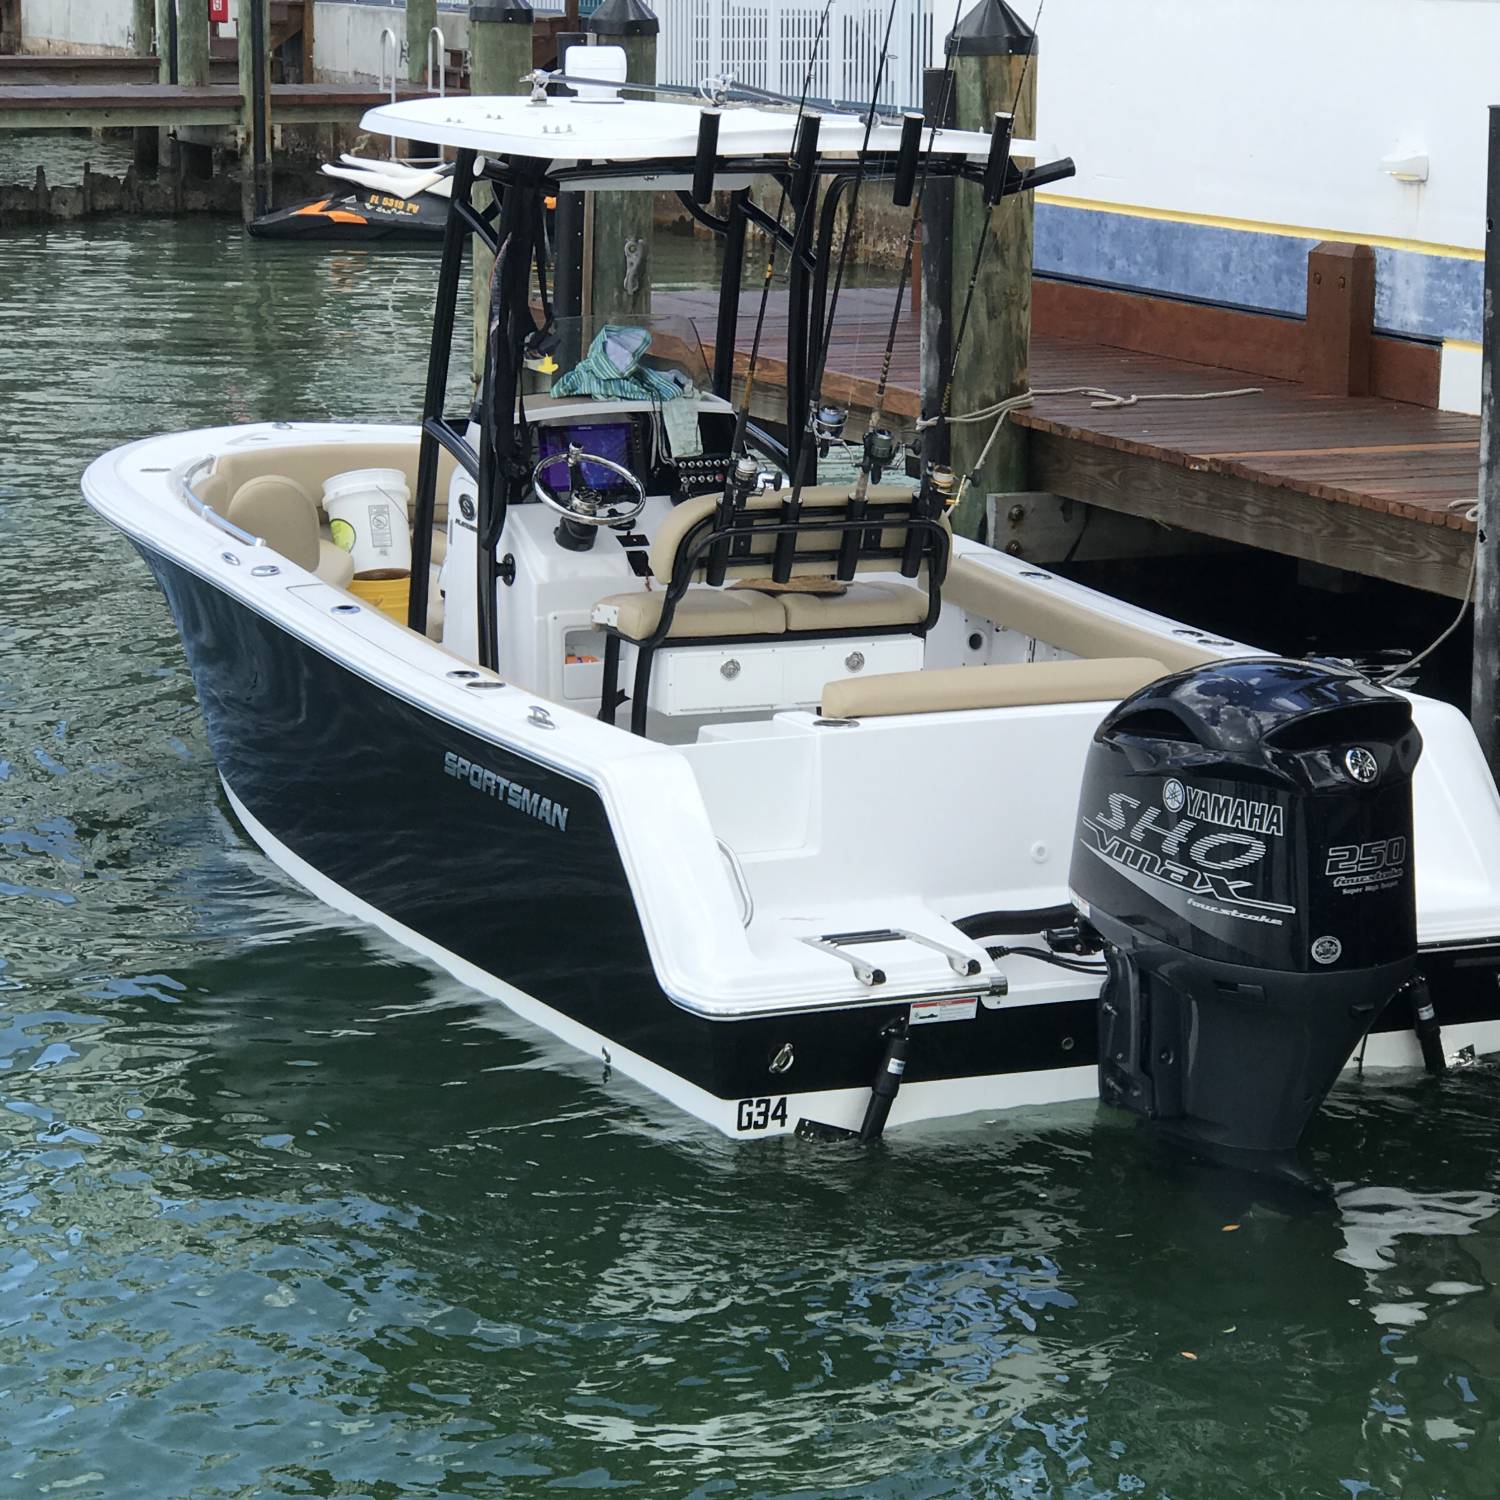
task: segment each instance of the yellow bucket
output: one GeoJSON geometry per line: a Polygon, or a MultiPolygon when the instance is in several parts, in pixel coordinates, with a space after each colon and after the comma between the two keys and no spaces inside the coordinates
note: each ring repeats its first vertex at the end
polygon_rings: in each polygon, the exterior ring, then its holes
{"type": "Polygon", "coordinates": [[[349,592],[403,625],[407,622],[411,580],[409,573],[394,577],[357,576],[346,585],[349,592]]]}

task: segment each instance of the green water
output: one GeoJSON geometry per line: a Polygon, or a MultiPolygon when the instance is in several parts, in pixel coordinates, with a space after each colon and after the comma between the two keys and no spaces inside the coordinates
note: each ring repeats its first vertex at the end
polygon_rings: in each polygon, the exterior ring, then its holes
{"type": "Polygon", "coordinates": [[[0,236],[0,1430],[0,1500],[287,1496],[529,1496],[617,1490],[649,1497],[1492,1497],[1500,1488],[1500,1081],[1490,1071],[1343,1085],[1309,1137],[1311,1164],[1343,1187],[1336,1207],[1302,1207],[1155,1155],[1131,1127],[1088,1104],[917,1130],[870,1151],[724,1143],[555,1045],[287,885],[236,829],[221,799],[174,630],[142,564],[77,499],[79,471],[97,452],[143,433],[245,418],[410,417],[419,396],[431,256],[253,246],[229,226],[150,226],[0,236]]]}

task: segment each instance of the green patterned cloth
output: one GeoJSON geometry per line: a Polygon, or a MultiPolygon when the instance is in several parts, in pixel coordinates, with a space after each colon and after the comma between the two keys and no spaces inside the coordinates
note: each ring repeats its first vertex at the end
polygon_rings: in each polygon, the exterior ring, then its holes
{"type": "Polygon", "coordinates": [[[651,334],[643,328],[609,324],[604,326],[592,342],[587,353],[574,368],[559,378],[552,387],[552,395],[663,401],[675,400],[687,394],[691,387],[681,379],[652,369],[640,363],[651,346],[651,334]]]}

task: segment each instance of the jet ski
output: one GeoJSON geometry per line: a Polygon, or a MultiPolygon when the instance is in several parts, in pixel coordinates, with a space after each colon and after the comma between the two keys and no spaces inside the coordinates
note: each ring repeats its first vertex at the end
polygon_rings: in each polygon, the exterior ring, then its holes
{"type": "Polygon", "coordinates": [[[263,215],[248,226],[250,234],[267,239],[360,242],[384,240],[436,240],[443,234],[452,187],[452,164],[419,166],[395,160],[373,160],[345,154],[338,163],[324,163],[322,173],[340,185],[330,193],[263,215]]]}

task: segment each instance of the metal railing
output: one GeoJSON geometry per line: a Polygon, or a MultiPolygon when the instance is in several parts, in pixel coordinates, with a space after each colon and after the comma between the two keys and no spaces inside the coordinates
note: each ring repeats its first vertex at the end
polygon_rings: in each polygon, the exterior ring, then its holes
{"type": "Polygon", "coordinates": [[[172,477],[180,496],[198,516],[245,545],[258,548],[266,545],[263,539],[245,530],[221,515],[199,497],[193,487],[201,473],[213,466],[215,459],[211,455],[195,461],[176,471],[172,477]]]}
{"type": "MultiPolygon", "coordinates": [[[[388,54],[390,61],[389,88],[389,102],[394,105],[397,101],[397,89],[401,57],[401,44],[394,30],[388,27],[381,32],[381,57],[378,87],[383,91],[386,87],[386,70],[388,54]]],[[[389,138],[390,154],[394,159],[398,141],[394,135],[389,138]]]]}
{"type": "MultiPolygon", "coordinates": [[[[891,0],[831,0],[825,34],[817,41],[826,0],[680,0],[655,0],[659,21],[657,82],[694,85],[706,77],[727,74],[742,83],[796,97],[801,94],[816,41],[817,53],[809,90],[812,99],[867,106],[873,95],[891,0]]],[[[933,54],[934,10],[951,8],[952,0],[899,0],[877,102],[892,107],[921,107],[923,71],[933,54]]]]}
{"type": "Polygon", "coordinates": [[[429,94],[436,93],[438,97],[444,98],[446,93],[447,49],[446,38],[440,27],[434,25],[429,32],[427,47],[426,86],[429,94]]]}

